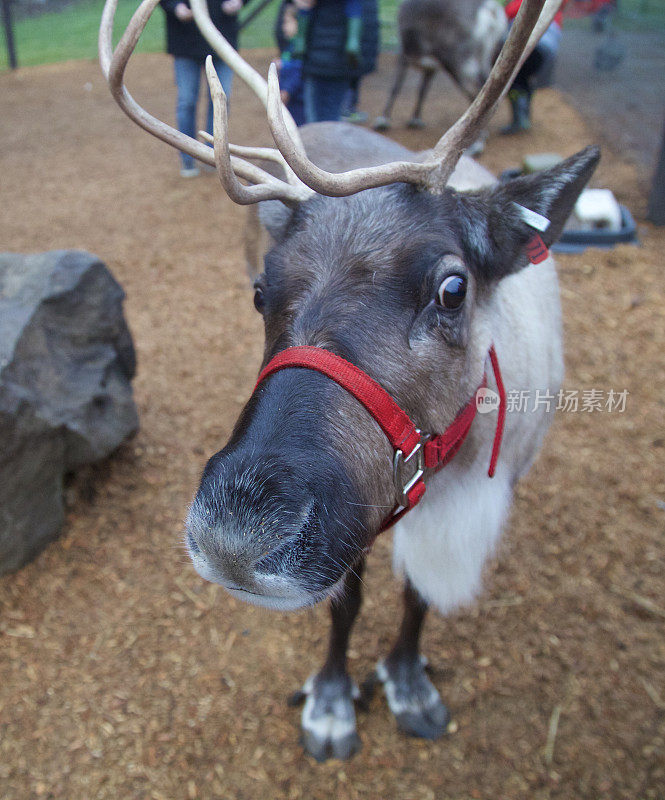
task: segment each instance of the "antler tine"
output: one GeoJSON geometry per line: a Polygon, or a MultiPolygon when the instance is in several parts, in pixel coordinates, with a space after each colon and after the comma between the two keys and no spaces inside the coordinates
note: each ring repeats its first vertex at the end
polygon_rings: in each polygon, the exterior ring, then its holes
{"type": "MultiPolygon", "coordinates": [[[[273,162],[281,166],[285,174],[286,181],[290,184],[302,187],[306,185],[297,176],[280,152],[276,148],[264,147],[253,147],[237,145],[229,143],[229,149],[232,155],[241,157],[273,162]]],[[[315,192],[311,190],[312,195],[315,192]]]]}
{"type": "Polygon", "coordinates": [[[355,169],[342,173],[331,173],[316,166],[306,155],[304,151],[292,137],[286,126],[283,115],[283,104],[281,100],[276,66],[271,63],[268,80],[268,101],[267,105],[268,121],[275,143],[287,162],[301,181],[318,193],[330,196],[347,196],[368,188],[386,185],[396,182],[423,183],[432,168],[432,163],[395,162],[375,167],[355,169]]]}
{"type": "MultiPolygon", "coordinates": [[[[101,19],[99,37],[100,65],[114,98],[123,111],[134,121],[148,132],[170,145],[212,166],[216,166],[215,155],[212,148],[180,132],[151,115],[134,100],[123,84],[124,74],[128,62],[147,23],[159,0],[143,0],[132,17],[115,50],[112,47],[112,36],[117,0],[106,0],[101,19]]],[[[236,175],[254,184],[266,185],[256,199],[235,202],[257,202],[261,199],[279,199],[291,204],[311,196],[311,192],[299,182],[294,186],[276,178],[255,165],[235,156],[230,158],[230,164],[237,184],[243,189],[248,189],[237,182],[236,175]]],[[[287,176],[291,171],[286,166],[287,176]]],[[[235,195],[230,191],[231,196],[235,199],[235,195]]]]}
{"type": "MultiPolygon", "coordinates": [[[[190,0],[190,5],[195,21],[200,32],[219,56],[252,90],[267,110],[268,87],[265,79],[233,48],[216,27],[210,18],[207,6],[206,0],[190,0]]],[[[304,150],[298,129],[288,109],[284,108],[285,124],[300,149],[304,152],[304,150]]]]}
{"type": "Polygon", "coordinates": [[[346,196],[362,190],[398,182],[406,182],[425,186],[432,192],[441,191],[465,148],[471,144],[479,129],[489,117],[507,90],[513,77],[553,19],[563,0],[525,0],[494,67],[479,94],[462,118],[440,139],[429,158],[422,162],[397,162],[340,173],[332,173],[321,169],[311,162],[300,145],[289,133],[284,121],[276,68],[271,64],[268,81],[268,121],[277,147],[299,178],[318,193],[333,196],[346,196]]]}
{"type": "Polygon", "coordinates": [[[100,63],[114,98],[126,114],[147,131],[169,144],[210,165],[216,165],[223,187],[236,202],[245,204],[267,199],[278,199],[290,204],[299,202],[311,196],[311,191],[332,196],[346,196],[362,190],[398,182],[406,182],[423,186],[433,192],[441,191],[463,151],[468,146],[506,92],[513,77],[553,19],[563,0],[525,0],[499,56],[484,86],[465,114],[438,142],[428,160],[423,162],[396,162],[334,174],[321,169],[309,160],[292,117],[281,101],[276,66],[271,65],[267,84],[227,42],[210,20],[204,0],[190,0],[197,26],[214,49],[253,90],[266,106],[270,128],[280,154],[270,149],[233,147],[228,141],[226,99],[211,62],[206,66],[215,112],[215,150],[158,120],[137,104],[123,85],[124,71],[148,20],[160,0],[144,0],[133,15],[114,52],[112,48],[112,32],[117,0],[106,0],[100,26],[99,41],[100,63]],[[278,161],[284,168],[288,183],[277,178],[240,157],[278,161]],[[238,181],[238,176],[257,186],[245,186],[238,181]]]}
{"type": "MultiPolygon", "coordinates": [[[[235,145],[229,141],[229,150],[232,155],[236,155],[245,158],[254,158],[258,160],[271,161],[279,164],[284,167],[286,163],[281,153],[277,149],[269,147],[259,147],[235,145]]],[[[198,135],[200,139],[211,145],[214,145],[214,136],[203,130],[199,130],[198,135]]]]}
{"type": "Polygon", "coordinates": [[[462,153],[474,140],[482,126],[490,117],[508,90],[516,73],[551,23],[563,0],[524,0],[502,49],[484,85],[467,111],[441,138],[433,150],[433,157],[437,164],[428,181],[428,189],[439,192],[445,185],[462,153]]]}
{"type": "MultiPolygon", "coordinates": [[[[236,175],[238,159],[231,159],[228,131],[227,99],[214,67],[211,55],[206,58],[206,74],[210,89],[213,105],[214,143],[214,155],[218,176],[223,187],[232,200],[241,205],[276,199],[294,204],[309,198],[314,193],[303,184],[291,185],[275,178],[268,173],[252,165],[247,164],[262,174],[262,182],[251,186],[242,185],[236,175]]],[[[253,151],[254,147],[245,149],[253,151]]]]}
{"type": "Polygon", "coordinates": [[[106,0],[100,25],[99,44],[100,64],[113,96],[117,103],[130,118],[147,131],[168,144],[214,167],[215,162],[211,148],[180,132],[151,115],[134,100],[123,84],[125,68],[147,23],[159,0],[143,0],[132,17],[115,50],[112,47],[112,30],[118,0],[106,0]]]}
{"type": "MultiPolygon", "coordinates": [[[[273,162],[279,164],[285,172],[286,179],[288,183],[302,186],[304,185],[289,166],[280,152],[276,148],[266,147],[243,146],[234,144],[229,142],[229,151],[231,155],[239,157],[273,162]]],[[[198,133],[199,138],[212,146],[214,143],[214,137],[206,131],[200,130],[198,133]]]]}

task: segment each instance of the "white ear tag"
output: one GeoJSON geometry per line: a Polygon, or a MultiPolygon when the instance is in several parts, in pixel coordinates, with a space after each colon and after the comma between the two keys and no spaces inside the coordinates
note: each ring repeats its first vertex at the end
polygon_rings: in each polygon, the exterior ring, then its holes
{"type": "Polygon", "coordinates": [[[545,232],[550,224],[550,220],[544,216],[514,202],[512,203],[518,210],[523,221],[530,227],[541,232],[545,232]]]}

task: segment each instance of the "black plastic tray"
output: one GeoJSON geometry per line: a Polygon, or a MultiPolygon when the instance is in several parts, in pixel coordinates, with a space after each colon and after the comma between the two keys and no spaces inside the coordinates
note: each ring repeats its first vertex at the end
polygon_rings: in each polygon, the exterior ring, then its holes
{"type": "Polygon", "coordinates": [[[603,229],[589,230],[564,230],[558,240],[551,248],[554,252],[565,253],[576,253],[583,252],[587,247],[610,248],[619,243],[638,243],[636,223],[627,207],[620,205],[622,227],[617,231],[603,229]]]}

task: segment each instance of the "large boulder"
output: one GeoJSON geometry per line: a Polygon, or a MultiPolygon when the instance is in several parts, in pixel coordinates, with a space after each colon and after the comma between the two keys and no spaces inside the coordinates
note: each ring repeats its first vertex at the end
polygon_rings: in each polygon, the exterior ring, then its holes
{"type": "Polygon", "coordinates": [[[124,292],[103,263],[93,255],[77,251],[58,251],[32,255],[0,253],[0,574],[20,567],[58,534],[63,520],[63,481],[65,474],[85,464],[104,459],[137,430],[138,418],[130,384],[136,369],[134,346],[122,310],[124,292]]]}

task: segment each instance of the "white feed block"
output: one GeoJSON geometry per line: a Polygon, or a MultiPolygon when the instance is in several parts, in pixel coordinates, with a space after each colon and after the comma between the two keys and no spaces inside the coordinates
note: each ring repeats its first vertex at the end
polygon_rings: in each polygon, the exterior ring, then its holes
{"type": "Polygon", "coordinates": [[[607,189],[585,189],[580,195],[575,205],[574,212],[577,218],[583,223],[591,228],[618,231],[622,229],[622,220],[621,209],[612,192],[607,189]]]}

